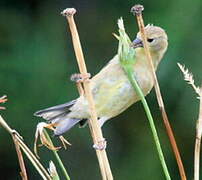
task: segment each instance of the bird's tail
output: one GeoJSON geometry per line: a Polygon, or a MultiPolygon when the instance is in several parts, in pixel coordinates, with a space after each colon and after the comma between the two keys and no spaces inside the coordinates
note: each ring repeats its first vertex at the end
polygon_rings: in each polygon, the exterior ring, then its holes
{"type": "Polygon", "coordinates": [[[63,104],[55,106],[45,109],[38,111],[33,114],[36,116],[41,117],[45,119],[51,123],[55,125],[56,129],[54,130],[54,134],[56,135],[60,135],[64,133],[70,129],[75,125],[81,121],[80,119],[68,118],[68,113],[70,112],[69,108],[75,104],[76,100],[73,100],[73,101],[63,104]]]}

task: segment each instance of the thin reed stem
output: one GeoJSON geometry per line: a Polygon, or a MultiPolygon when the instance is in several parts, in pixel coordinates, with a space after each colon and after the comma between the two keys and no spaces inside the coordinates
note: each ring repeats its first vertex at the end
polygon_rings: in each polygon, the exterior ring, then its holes
{"type": "Polygon", "coordinates": [[[27,175],[24,161],[22,153],[19,145],[18,142],[14,136],[15,135],[12,135],[13,141],[14,142],[17,154],[20,167],[21,171],[20,174],[22,178],[22,180],[28,180],[28,179],[27,175]]]}
{"type": "Polygon", "coordinates": [[[184,80],[190,85],[198,96],[198,97],[200,100],[199,111],[199,115],[198,119],[196,123],[196,136],[195,143],[194,160],[194,180],[199,180],[200,176],[200,154],[201,146],[202,128],[202,86],[201,88],[195,85],[195,82],[193,76],[185,66],[180,64],[181,63],[177,63],[178,66],[182,72],[184,76],[184,80]]]}
{"type": "Polygon", "coordinates": [[[195,147],[194,164],[194,180],[199,180],[200,178],[200,156],[201,144],[202,128],[202,92],[200,92],[200,101],[199,116],[196,127],[196,132],[195,147]]]}
{"type": "Polygon", "coordinates": [[[18,145],[23,151],[36,169],[44,180],[52,180],[46,169],[45,169],[39,161],[31,151],[26,145],[23,141],[22,138],[15,130],[11,129],[4,119],[3,119],[1,115],[0,118],[0,123],[2,126],[7,132],[11,134],[11,135],[15,140],[15,141],[18,145]]]}
{"type": "Polygon", "coordinates": [[[122,67],[126,74],[135,92],[140,99],[146,112],[147,118],[149,121],[150,126],[154,140],[157,150],[160,161],[166,178],[166,180],[171,180],[165,160],[163,154],[158,136],[152,116],[148,105],[143,93],[136,80],[134,76],[134,66],[136,62],[136,59],[134,58],[135,54],[135,50],[131,46],[131,42],[127,34],[126,34],[122,18],[118,20],[119,32],[120,36],[119,37],[118,57],[122,67]]]}
{"type": "Polygon", "coordinates": [[[158,154],[163,170],[166,178],[166,180],[171,180],[167,166],[165,162],[165,160],[161,147],[157,132],[155,126],[153,118],[150,111],[149,107],[142,91],[135,79],[134,79],[132,74],[132,70],[125,68],[124,68],[131,83],[135,91],[138,95],[140,98],[146,113],[147,117],[147,118],[149,121],[150,126],[154,140],[158,154]]]}
{"type": "Polygon", "coordinates": [[[142,12],[144,9],[145,8],[141,5],[136,5],[132,7],[131,12],[136,16],[138,25],[141,35],[143,42],[144,50],[151,67],[153,76],[154,82],[155,91],[159,107],[161,111],[164,124],[167,133],[176,159],[180,174],[181,178],[181,180],[187,180],[183,164],[181,158],[179,150],[170,124],[168,118],[164,105],[163,99],[161,93],[157,77],[155,71],[151,56],[148,45],[144,26],[144,22],[142,16],[142,12]]]}
{"type": "MultiPolygon", "coordinates": [[[[28,180],[27,174],[24,161],[20,147],[16,139],[14,134],[11,134],[13,139],[13,143],[14,142],[17,154],[20,167],[21,170],[20,174],[23,180],[28,180]]],[[[8,97],[5,95],[1,97],[0,98],[0,103],[4,103],[8,100],[6,98],[8,97]]],[[[0,107],[0,109],[5,109],[4,107],[0,107]]],[[[10,130],[8,126],[7,128],[9,130],[10,130]]],[[[6,124],[5,122],[4,124],[6,124]]]]}
{"type": "MultiPolygon", "coordinates": [[[[65,180],[70,180],[70,178],[66,170],[66,169],[63,164],[62,159],[61,161],[59,154],[58,156],[57,150],[52,150],[54,155],[55,155],[56,158],[61,169],[63,173],[65,178],[67,179],[65,180]]],[[[44,130],[45,135],[50,143],[51,143],[52,146],[54,146],[50,137],[46,130],[44,128],[43,132],[44,130]]]]}
{"type": "MultiPolygon", "coordinates": [[[[95,108],[95,106],[93,98],[91,91],[91,86],[90,81],[85,62],[78,33],[75,22],[73,17],[76,12],[75,8],[70,8],[65,10],[61,13],[66,17],[69,24],[70,29],[72,37],[73,44],[76,57],[80,72],[83,79],[84,94],[87,100],[89,105],[90,115],[91,117],[88,122],[91,133],[91,135],[93,139],[94,145],[98,146],[103,145],[103,147],[106,142],[103,136],[101,128],[98,123],[97,116],[95,108]]],[[[113,180],[113,178],[111,170],[105,149],[106,148],[101,148],[103,149],[96,149],[96,152],[102,177],[103,180],[113,180]]]]}
{"type": "Polygon", "coordinates": [[[201,137],[196,137],[195,144],[194,160],[194,180],[199,180],[200,165],[200,153],[201,141],[201,137]]]}

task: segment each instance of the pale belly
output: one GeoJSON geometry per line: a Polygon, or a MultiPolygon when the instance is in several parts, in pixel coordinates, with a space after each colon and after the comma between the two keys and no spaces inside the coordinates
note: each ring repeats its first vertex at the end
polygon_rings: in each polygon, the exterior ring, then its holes
{"type": "MultiPolygon", "coordinates": [[[[115,74],[114,76],[113,72],[111,72],[107,75],[107,73],[101,80],[97,79],[96,83],[92,84],[92,92],[98,117],[104,117],[111,118],[116,116],[124,111],[130,106],[136,102],[140,99],[135,92],[128,79],[123,71],[121,67],[120,67],[116,69],[115,70],[119,71],[117,75],[115,74]]],[[[134,72],[135,77],[138,82],[139,85],[143,91],[144,95],[147,95],[150,91],[152,89],[153,85],[150,72],[149,72],[144,68],[137,68],[139,69],[134,72]]],[[[84,97],[80,97],[77,101],[77,103],[71,108],[72,112],[70,113],[70,117],[79,118],[89,118],[89,110],[87,101],[84,97]]]]}
{"type": "Polygon", "coordinates": [[[116,116],[125,110],[139,99],[136,95],[129,81],[127,80],[123,80],[125,81],[119,82],[119,84],[115,86],[117,87],[112,87],[111,89],[105,90],[108,92],[101,94],[103,95],[98,95],[97,99],[95,94],[96,104],[96,108],[98,115],[98,116],[102,117],[102,116],[111,118],[112,117],[116,116]]]}

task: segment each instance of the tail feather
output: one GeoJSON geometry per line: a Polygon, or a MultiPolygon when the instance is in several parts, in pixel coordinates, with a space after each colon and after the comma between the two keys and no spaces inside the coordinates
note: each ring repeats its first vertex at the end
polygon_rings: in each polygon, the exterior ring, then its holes
{"type": "Polygon", "coordinates": [[[41,117],[47,120],[51,121],[61,115],[66,114],[70,112],[69,109],[69,108],[75,104],[76,100],[73,100],[73,101],[63,104],[55,106],[41,110],[38,111],[33,114],[36,116],[41,117]]]}
{"type": "Polygon", "coordinates": [[[76,100],[73,100],[73,101],[63,104],[55,106],[38,111],[33,114],[36,116],[41,117],[47,120],[51,123],[55,124],[56,128],[54,132],[55,135],[60,135],[72,128],[75,125],[81,121],[80,119],[70,118],[68,117],[68,113],[70,112],[69,108],[75,104],[76,100]]]}
{"type": "Polygon", "coordinates": [[[61,119],[65,118],[65,120],[60,121],[58,125],[57,124],[55,131],[54,129],[54,133],[57,137],[58,136],[66,132],[72,128],[72,127],[78,123],[79,123],[80,119],[76,119],[68,118],[67,119],[64,117],[62,118],[61,116],[61,119]]]}

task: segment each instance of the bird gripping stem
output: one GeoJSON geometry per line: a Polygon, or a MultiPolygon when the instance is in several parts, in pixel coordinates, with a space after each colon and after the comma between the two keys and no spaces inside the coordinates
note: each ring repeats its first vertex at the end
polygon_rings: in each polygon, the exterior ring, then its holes
{"type": "Polygon", "coordinates": [[[150,64],[152,71],[153,76],[154,84],[156,95],[160,110],[162,114],[164,125],[170,141],[175,157],[177,162],[181,178],[181,180],[186,180],[186,176],[183,164],[181,158],[176,142],[171,126],[169,122],[168,118],[164,105],[163,99],[161,95],[160,87],[159,86],[157,77],[155,71],[152,59],[149,49],[147,41],[147,39],[144,26],[144,22],[142,16],[142,12],[144,9],[144,7],[143,6],[138,4],[139,5],[136,5],[131,8],[131,12],[132,12],[135,17],[136,15],[138,25],[141,35],[145,52],[145,54],[150,64]]]}
{"type": "MultiPolygon", "coordinates": [[[[86,76],[84,75],[88,74],[83,54],[79,37],[75,22],[74,23],[74,19],[73,15],[77,12],[74,8],[66,8],[61,14],[66,17],[67,21],[68,21],[72,37],[73,44],[77,61],[81,75],[82,76],[86,76]]],[[[83,83],[84,90],[85,96],[88,102],[89,106],[90,114],[91,118],[89,120],[89,126],[94,143],[94,144],[99,146],[101,141],[102,143],[103,141],[103,137],[101,128],[98,123],[97,118],[97,116],[94,102],[93,97],[91,91],[91,87],[90,85],[91,83],[88,76],[82,83],[83,83]]],[[[96,149],[96,152],[98,159],[103,180],[113,180],[113,178],[109,163],[105,149],[106,148],[100,148],[96,149]]]]}

